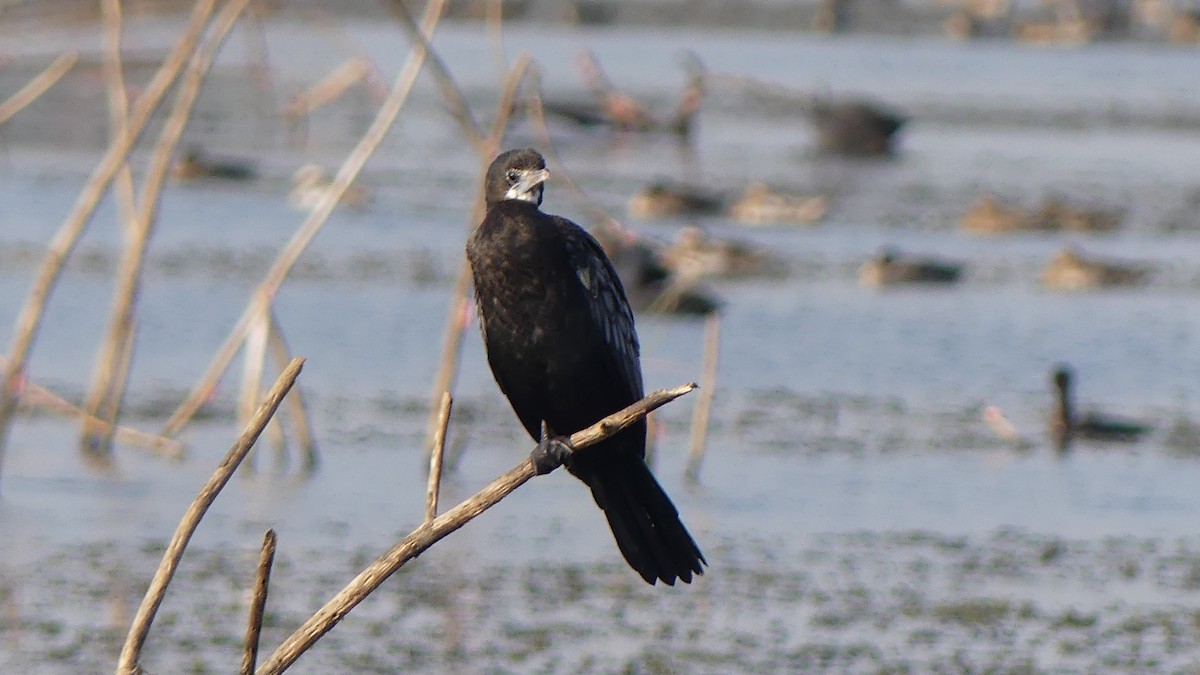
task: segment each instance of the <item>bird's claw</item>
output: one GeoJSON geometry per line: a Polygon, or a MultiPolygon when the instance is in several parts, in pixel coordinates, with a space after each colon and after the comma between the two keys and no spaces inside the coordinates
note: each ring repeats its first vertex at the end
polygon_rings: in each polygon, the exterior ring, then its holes
{"type": "Polygon", "coordinates": [[[563,465],[574,450],[566,437],[544,435],[532,452],[530,458],[535,470],[535,475],[543,475],[549,473],[563,465]]]}

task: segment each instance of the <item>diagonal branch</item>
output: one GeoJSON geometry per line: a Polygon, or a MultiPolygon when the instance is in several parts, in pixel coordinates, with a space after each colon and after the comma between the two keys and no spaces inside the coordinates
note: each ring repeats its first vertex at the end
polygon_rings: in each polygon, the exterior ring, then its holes
{"type": "Polygon", "coordinates": [[[198,0],[183,34],[135,104],[124,129],[120,129],[77,198],[75,204],[49,245],[46,257],[38,273],[31,290],[14,323],[14,337],[8,352],[9,360],[0,379],[0,461],[1,465],[13,414],[18,402],[19,387],[48,302],[69,257],[111,181],[126,161],[131,149],[143,132],[152,114],[176,79],[188,57],[192,54],[214,8],[215,0],[198,0]]]}
{"type": "MultiPolygon", "coordinates": [[[[345,617],[348,613],[402,566],[500,501],[535,475],[532,462],[528,459],[495,480],[478,493],[431,521],[427,521],[373,562],[281,644],[279,648],[256,671],[257,675],[275,675],[287,669],[311,646],[345,617]]],[[[654,391],[640,401],[572,435],[568,441],[576,451],[596,444],[643,418],[650,412],[696,388],[696,384],[687,384],[672,389],[654,391]]]]}
{"type": "MultiPolygon", "coordinates": [[[[210,362],[204,374],[164,425],[162,435],[169,437],[177,435],[200,408],[244,341],[254,317],[267,308],[293,266],[329,217],[338,201],[386,135],[405,103],[428,52],[419,44],[414,45],[389,94],[369,128],[349,154],[332,182],[301,226],[292,236],[271,266],[247,307],[210,362]]],[[[425,35],[432,35],[444,7],[444,0],[432,0],[426,9],[422,26],[425,35]]]]}
{"type": "Polygon", "coordinates": [[[139,663],[140,654],[155,616],[187,546],[202,518],[248,453],[299,375],[305,359],[295,358],[281,375],[269,392],[253,418],[184,514],[167,548],[136,615],[120,655],[116,673],[120,675],[137,675],[142,672],[139,663]]]}
{"type": "Polygon", "coordinates": [[[10,118],[37,99],[59,80],[76,62],[78,58],[78,52],[73,51],[64,53],[58,57],[38,75],[23,87],[0,104],[0,125],[4,124],[10,118]]]}

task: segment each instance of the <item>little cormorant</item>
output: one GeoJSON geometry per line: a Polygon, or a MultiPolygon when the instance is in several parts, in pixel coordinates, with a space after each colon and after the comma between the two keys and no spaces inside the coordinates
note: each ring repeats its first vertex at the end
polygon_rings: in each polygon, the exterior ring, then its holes
{"type": "Polygon", "coordinates": [[[539,442],[532,458],[539,473],[549,472],[560,463],[591,488],[594,499],[605,514],[623,557],[648,583],[684,581],[703,573],[704,557],[681,522],[676,509],[644,462],[646,429],[644,419],[591,448],[566,453],[564,438],[643,398],[643,384],[633,315],[616,272],[595,239],[572,221],[540,211],[544,183],[549,175],[543,157],[531,148],[505,152],[494,160],[485,177],[486,216],[467,241],[466,254],[473,272],[482,333],[492,374],[528,433],[539,442]]]}

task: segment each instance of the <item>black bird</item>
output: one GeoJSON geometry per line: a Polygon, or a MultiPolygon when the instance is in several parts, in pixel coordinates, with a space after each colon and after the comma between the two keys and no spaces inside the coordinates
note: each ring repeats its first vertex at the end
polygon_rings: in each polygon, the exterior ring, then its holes
{"type": "Polygon", "coordinates": [[[1058,450],[1065,451],[1074,439],[1116,443],[1128,443],[1135,442],[1150,431],[1150,427],[1133,421],[1111,418],[1092,412],[1082,416],[1077,416],[1074,409],[1072,394],[1072,369],[1066,365],[1058,365],[1052,375],[1052,382],[1056,396],[1056,405],[1051,414],[1050,423],[1050,435],[1058,450]]]}
{"type": "Polygon", "coordinates": [[[828,153],[849,156],[863,157],[889,155],[894,151],[895,135],[908,122],[904,116],[875,104],[863,101],[833,102],[819,98],[814,101],[811,113],[818,136],[818,143],[821,150],[828,153]]]}
{"type": "Polygon", "coordinates": [[[644,462],[646,426],[643,420],[596,445],[571,454],[565,437],[643,398],[643,384],[633,315],[619,278],[595,238],[567,219],[539,211],[548,174],[543,156],[530,148],[505,152],[494,160],[485,177],[486,216],[467,241],[466,254],[473,272],[482,333],[492,374],[526,430],[539,444],[532,457],[538,473],[546,473],[561,464],[590,487],[596,503],[604,511],[619,548],[628,563],[651,585],[660,580],[672,586],[677,578],[686,583],[703,573],[704,557],[681,522],[676,509],[644,462]]]}

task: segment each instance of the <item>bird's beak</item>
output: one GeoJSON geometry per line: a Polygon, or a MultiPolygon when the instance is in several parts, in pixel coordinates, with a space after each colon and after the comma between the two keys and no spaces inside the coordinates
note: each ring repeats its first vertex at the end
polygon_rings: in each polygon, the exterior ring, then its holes
{"type": "Polygon", "coordinates": [[[506,198],[521,200],[540,205],[542,194],[542,185],[550,176],[549,170],[544,169],[538,170],[527,170],[522,172],[520,180],[512,185],[506,194],[506,198]]]}
{"type": "Polygon", "coordinates": [[[532,190],[535,187],[542,184],[548,180],[550,176],[550,172],[546,169],[530,171],[525,173],[516,187],[523,192],[532,190]]]}

